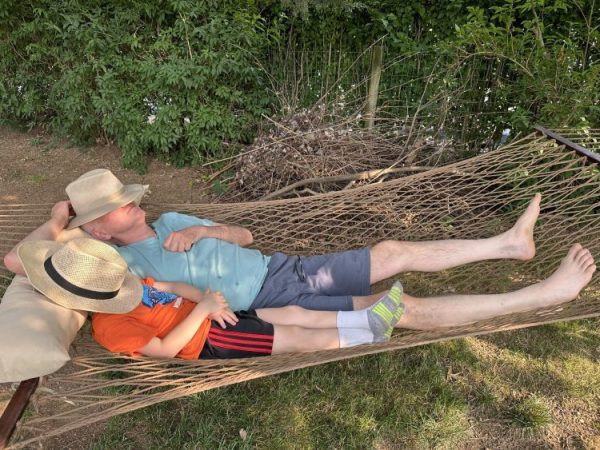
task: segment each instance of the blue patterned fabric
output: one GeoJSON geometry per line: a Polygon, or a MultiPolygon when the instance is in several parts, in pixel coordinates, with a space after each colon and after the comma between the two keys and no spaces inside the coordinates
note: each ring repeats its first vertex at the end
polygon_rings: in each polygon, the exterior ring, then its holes
{"type": "Polygon", "coordinates": [[[157,304],[161,304],[163,305],[168,304],[176,300],[178,297],[176,294],[160,291],[153,287],[143,284],[143,292],[142,303],[146,306],[152,308],[157,304]]]}

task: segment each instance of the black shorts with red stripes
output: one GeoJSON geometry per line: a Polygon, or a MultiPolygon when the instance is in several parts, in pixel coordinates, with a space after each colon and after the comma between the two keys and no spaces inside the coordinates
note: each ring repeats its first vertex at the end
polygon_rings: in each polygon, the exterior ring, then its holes
{"type": "Polygon", "coordinates": [[[257,316],[255,310],[250,310],[246,311],[239,311],[235,313],[239,320],[236,325],[228,324],[224,330],[216,321],[212,321],[207,340],[199,356],[200,359],[219,359],[242,358],[271,355],[272,351],[274,332],[274,328],[272,324],[264,321],[257,316]]]}

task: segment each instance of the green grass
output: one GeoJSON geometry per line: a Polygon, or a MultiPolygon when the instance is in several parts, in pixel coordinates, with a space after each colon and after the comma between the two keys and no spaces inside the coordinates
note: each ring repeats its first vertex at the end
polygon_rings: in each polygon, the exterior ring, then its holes
{"type": "Polygon", "coordinates": [[[555,435],[575,436],[584,448],[592,448],[599,428],[600,403],[600,333],[598,321],[588,320],[447,342],[417,348],[348,360],[243,383],[156,405],[111,419],[103,434],[90,448],[96,449],[131,448],[165,449],[225,448],[230,449],[263,448],[341,448],[405,448],[428,449],[481,448],[486,446],[484,429],[487,425],[494,438],[518,448],[545,447],[555,445],[544,432],[552,426],[555,435]],[[571,420],[577,420],[577,430],[588,430],[587,434],[570,429],[571,420]]]}
{"type": "Polygon", "coordinates": [[[509,415],[511,419],[516,425],[533,431],[542,429],[549,425],[552,422],[550,408],[544,399],[534,395],[532,395],[518,402],[509,412],[509,415]]]}
{"type": "Polygon", "coordinates": [[[48,179],[49,178],[45,175],[41,174],[36,174],[38,175],[32,175],[31,178],[32,182],[36,184],[41,185],[45,183],[48,179]]]}

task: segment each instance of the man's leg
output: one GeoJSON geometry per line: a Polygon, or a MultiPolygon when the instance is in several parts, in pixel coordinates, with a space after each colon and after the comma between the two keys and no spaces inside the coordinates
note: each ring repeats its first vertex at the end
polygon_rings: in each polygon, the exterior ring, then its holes
{"type": "Polygon", "coordinates": [[[438,271],[477,261],[493,259],[510,259],[527,260],[532,258],[535,254],[535,247],[533,239],[533,229],[540,210],[541,194],[536,194],[525,211],[511,229],[499,235],[487,239],[467,240],[448,240],[415,242],[393,241],[384,241],[375,245],[371,250],[370,268],[370,280],[372,284],[393,276],[399,273],[412,271],[431,272],[438,271]]]}
{"type": "MultiPolygon", "coordinates": [[[[506,314],[525,311],[558,304],[574,299],[589,282],[596,268],[593,258],[589,251],[576,243],[569,251],[557,270],[548,278],[538,283],[510,293],[486,295],[452,295],[440,297],[417,298],[404,294],[403,299],[405,306],[405,312],[395,327],[414,329],[434,329],[443,327],[458,326],[506,314]]],[[[356,303],[363,305],[374,300],[372,298],[382,294],[367,297],[357,298],[356,303]]]]}

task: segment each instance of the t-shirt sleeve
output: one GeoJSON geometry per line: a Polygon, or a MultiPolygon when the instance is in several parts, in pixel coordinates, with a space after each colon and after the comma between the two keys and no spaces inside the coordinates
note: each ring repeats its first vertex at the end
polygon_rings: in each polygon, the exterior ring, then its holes
{"type": "Polygon", "coordinates": [[[139,350],[149,343],[152,338],[158,335],[157,330],[129,316],[116,314],[103,314],[95,313],[92,317],[92,333],[95,340],[101,345],[110,351],[116,353],[128,353],[130,354],[139,353],[139,350]]]}
{"type": "Polygon", "coordinates": [[[182,214],[175,212],[170,212],[162,215],[159,220],[163,220],[170,229],[176,231],[193,226],[201,225],[204,226],[212,226],[216,224],[211,220],[203,218],[199,218],[194,216],[182,214]]]}

